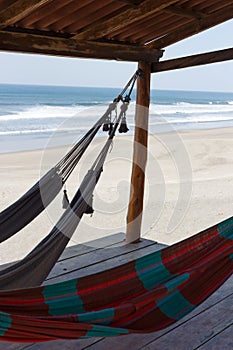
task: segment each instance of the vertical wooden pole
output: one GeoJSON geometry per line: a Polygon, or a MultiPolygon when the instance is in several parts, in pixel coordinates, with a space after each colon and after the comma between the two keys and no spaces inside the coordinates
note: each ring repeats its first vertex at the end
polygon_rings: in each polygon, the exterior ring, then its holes
{"type": "Polygon", "coordinates": [[[133,162],[131,180],[130,199],[127,218],[126,243],[132,243],[140,240],[143,206],[144,193],[145,171],[147,159],[148,128],[148,122],[150,98],[150,87],[151,67],[151,63],[139,62],[139,67],[143,72],[143,77],[139,77],[137,81],[137,94],[136,103],[135,126],[134,146],[133,157],[133,162]]]}

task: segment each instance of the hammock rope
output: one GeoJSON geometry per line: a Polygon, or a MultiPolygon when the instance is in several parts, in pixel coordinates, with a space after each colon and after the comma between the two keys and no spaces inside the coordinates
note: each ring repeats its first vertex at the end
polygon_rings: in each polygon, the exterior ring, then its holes
{"type": "Polygon", "coordinates": [[[58,194],[78,163],[88,147],[107,118],[116,107],[119,101],[120,101],[119,96],[123,96],[131,84],[134,84],[136,80],[140,75],[140,71],[136,71],[136,72],[123,89],[118,97],[111,103],[109,105],[106,111],[93,126],[72,148],[57,164],[42,177],[39,181],[14,203],[0,213],[0,243],[11,237],[27,225],[39,215],[51,202],[58,194]]]}
{"type": "MultiPolygon", "coordinates": [[[[121,111],[112,124],[107,141],[80,185],[74,197],[53,229],[24,259],[0,272],[0,340],[15,342],[41,342],[59,339],[70,339],[117,336],[136,333],[146,333],[159,330],[171,325],[189,313],[213,293],[233,274],[233,217],[199,233],[172,246],[111,269],[99,273],[54,284],[38,287],[49,273],[69,241],[83,216],[90,207],[94,189],[100,178],[103,166],[119,124],[124,121],[132,90],[132,86],[141,72],[136,72],[124,92],[131,86],[130,93],[126,99],[120,96],[112,103],[101,121],[101,125],[115,108],[117,102],[122,101],[121,111]]],[[[85,146],[89,145],[100,126],[95,124],[85,137],[49,172],[41,180],[44,189],[49,188],[48,178],[52,175],[53,181],[64,176],[57,186],[66,181],[84,151],[85,146]]],[[[29,196],[24,198],[26,203],[15,204],[14,210],[23,213],[28,204],[36,203],[37,199],[30,191],[29,196]]],[[[40,191],[39,181],[35,186],[36,191],[40,191]]]]}
{"type": "Polygon", "coordinates": [[[22,342],[40,342],[58,339],[80,339],[92,337],[105,337],[123,335],[135,333],[146,333],[160,330],[176,322],[194,309],[215,291],[233,274],[233,217],[204,231],[174,245],[114,268],[95,274],[58,283],[35,288],[15,290],[0,291],[0,340],[22,342]]]}
{"type": "Polygon", "coordinates": [[[76,229],[83,215],[88,212],[91,205],[92,197],[95,187],[99,180],[103,169],[103,166],[119,124],[127,110],[129,102],[123,102],[119,115],[115,121],[113,128],[105,144],[93,163],[89,171],[88,171],[70,204],[49,234],[28,254],[25,258],[9,267],[0,271],[0,282],[1,290],[12,288],[18,288],[36,286],[41,284],[47,276],[53,267],[65,248],[76,229]]]}

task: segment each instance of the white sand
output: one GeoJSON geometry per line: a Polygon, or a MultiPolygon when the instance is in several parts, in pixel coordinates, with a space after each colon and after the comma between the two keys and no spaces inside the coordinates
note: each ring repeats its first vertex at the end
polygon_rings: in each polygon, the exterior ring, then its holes
{"type": "MultiPolygon", "coordinates": [[[[143,220],[143,237],[159,241],[168,244],[178,241],[233,215],[233,128],[198,131],[183,131],[178,133],[162,134],[155,136],[150,135],[149,146],[149,157],[146,175],[146,187],[145,210],[143,220]]],[[[90,240],[120,231],[125,231],[125,220],[128,203],[132,153],[132,138],[128,136],[116,138],[112,151],[108,156],[102,176],[95,192],[94,201],[95,212],[92,217],[85,215],[70,243],[71,245],[90,240]]],[[[0,155],[0,211],[13,202],[36,182],[43,171],[53,166],[66,151],[65,147],[49,150],[12,153],[0,155]]],[[[26,254],[49,232],[63,211],[61,208],[62,194],[60,194],[53,204],[42,214],[23,230],[0,245],[0,264],[22,258],[26,254]]],[[[71,198],[77,186],[101,147],[103,140],[97,139],[72,176],[67,185],[69,195],[71,198]]]]}

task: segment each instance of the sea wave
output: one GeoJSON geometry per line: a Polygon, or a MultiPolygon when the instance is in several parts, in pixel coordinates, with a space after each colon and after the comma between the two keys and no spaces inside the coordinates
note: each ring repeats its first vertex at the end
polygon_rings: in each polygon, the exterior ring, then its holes
{"type": "Polygon", "coordinates": [[[231,104],[197,104],[187,103],[183,102],[183,103],[180,102],[173,105],[171,105],[151,104],[150,109],[154,112],[166,115],[169,114],[196,114],[209,113],[213,114],[218,113],[227,113],[232,112],[233,114],[233,103],[231,104]]]}
{"type": "MultiPolygon", "coordinates": [[[[92,106],[76,105],[66,106],[56,106],[40,105],[31,107],[27,107],[18,111],[14,113],[5,114],[1,113],[0,117],[0,121],[5,121],[24,120],[31,119],[29,120],[42,119],[40,120],[56,118],[59,119],[63,119],[70,118],[76,116],[80,118],[85,117],[83,118],[94,117],[100,115],[105,111],[108,105],[104,105],[92,106]]],[[[150,108],[150,112],[172,117],[178,114],[183,116],[191,114],[196,116],[205,114],[209,114],[213,115],[218,114],[220,115],[215,117],[221,119],[223,114],[228,113],[233,113],[233,101],[229,101],[228,104],[196,104],[184,102],[180,102],[173,104],[159,104],[151,103],[150,108]]],[[[135,102],[131,102],[131,107],[135,107],[135,102]]]]}
{"type": "Polygon", "coordinates": [[[81,105],[75,106],[52,106],[44,105],[42,106],[38,106],[28,107],[22,110],[19,110],[17,113],[13,114],[9,114],[1,115],[0,117],[0,121],[20,120],[25,119],[39,119],[62,118],[66,118],[71,117],[77,115],[86,110],[90,109],[90,106],[85,106],[81,105]]]}
{"type": "Polygon", "coordinates": [[[224,122],[233,122],[233,116],[229,116],[228,118],[221,118],[223,119],[215,118],[211,118],[211,116],[202,116],[204,117],[195,118],[197,117],[183,118],[165,118],[167,117],[162,118],[158,117],[150,121],[150,125],[167,124],[179,124],[198,123],[214,123],[218,122],[224,124],[224,122]]]}
{"type": "MultiPolygon", "coordinates": [[[[106,110],[107,105],[94,106],[73,105],[69,106],[57,106],[39,105],[32,107],[31,106],[19,111],[15,114],[3,115],[0,116],[0,135],[15,135],[44,134],[58,132],[62,132],[85,131],[95,123],[106,110]]],[[[195,123],[200,125],[206,123],[221,124],[233,122],[233,103],[223,104],[196,104],[181,101],[173,104],[159,104],[151,103],[150,110],[150,125],[170,124],[179,125],[183,129],[185,124],[190,125],[195,123]]],[[[127,112],[127,117],[128,123],[133,130],[135,109],[135,101],[132,101],[127,112]]]]}
{"type": "Polygon", "coordinates": [[[0,136],[13,135],[19,135],[38,134],[51,134],[56,133],[56,134],[60,133],[77,132],[81,134],[82,133],[86,131],[86,128],[82,127],[73,127],[67,128],[46,128],[36,129],[18,130],[10,130],[0,131],[0,136]]]}

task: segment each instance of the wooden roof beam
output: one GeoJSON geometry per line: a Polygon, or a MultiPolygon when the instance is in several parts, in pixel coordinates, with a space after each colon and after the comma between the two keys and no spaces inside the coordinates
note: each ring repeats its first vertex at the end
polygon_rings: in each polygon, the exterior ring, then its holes
{"type": "Polygon", "coordinates": [[[180,7],[180,6],[173,5],[168,7],[163,10],[165,12],[170,13],[181,16],[191,18],[198,19],[198,20],[206,16],[207,15],[201,12],[190,9],[180,7]]]}
{"type": "Polygon", "coordinates": [[[22,19],[41,6],[46,4],[52,1],[53,0],[17,0],[11,5],[5,8],[1,11],[0,12],[0,29],[2,29],[5,27],[9,26],[22,19]]]}
{"type": "Polygon", "coordinates": [[[159,60],[163,53],[163,50],[151,49],[143,46],[111,44],[107,43],[86,41],[79,41],[72,39],[68,39],[53,37],[47,37],[39,35],[29,34],[24,33],[6,32],[0,31],[0,51],[5,51],[27,53],[40,54],[58,56],[69,57],[86,58],[101,59],[118,60],[136,62],[140,61],[155,62],[159,60]]]}
{"type": "Polygon", "coordinates": [[[156,73],[166,71],[178,69],[182,68],[186,68],[196,66],[214,63],[221,62],[233,59],[233,48],[229,48],[229,49],[220,50],[207,53],[199,54],[180,58],[168,60],[163,61],[155,63],[152,64],[152,73],[156,73]]]}
{"type": "Polygon", "coordinates": [[[193,35],[201,32],[226,21],[232,19],[233,15],[233,5],[214,12],[209,15],[206,15],[206,17],[187,25],[181,30],[176,30],[169,34],[165,35],[161,38],[152,42],[147,45],[149,47],[160,48],[164,48],[177,42],[187,38],[193,35]]]}
{"type": "Polygon", "coordinates": [[[109,19],[105,21],[101,20],[92,24],[85,30],[78,34],[73,37],[79,39],[87,39],[89,40],[101,38],[111,33],[112,32],[125,27],[136,21],[143,19],[149,15],[157,12],[179,1],[177,0],[157,0],[156,2],[153,0],[146,0],[140,4],[137,8],[132,8],[127,10],[123,13],[109,19]]]}

